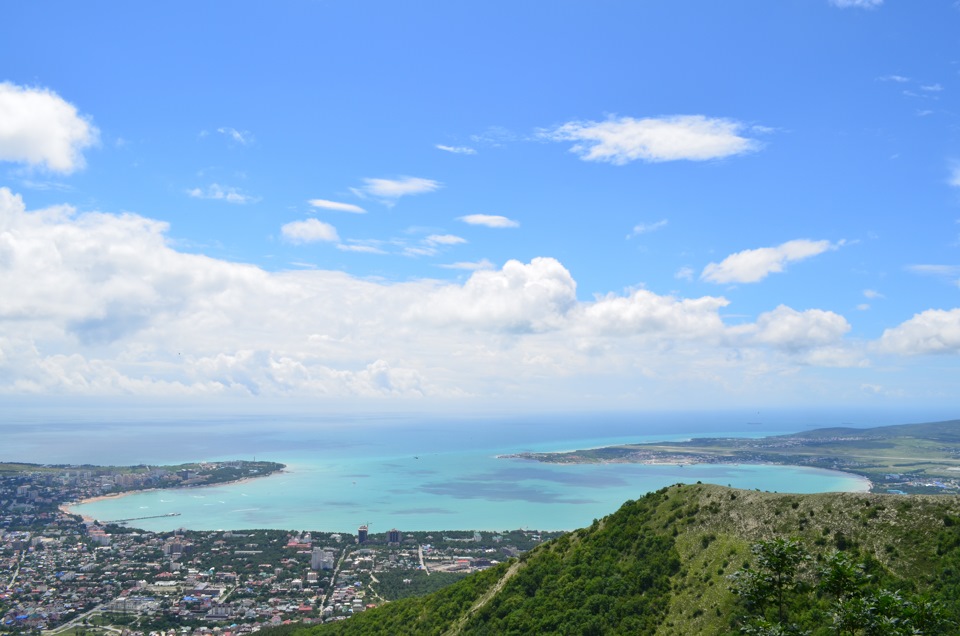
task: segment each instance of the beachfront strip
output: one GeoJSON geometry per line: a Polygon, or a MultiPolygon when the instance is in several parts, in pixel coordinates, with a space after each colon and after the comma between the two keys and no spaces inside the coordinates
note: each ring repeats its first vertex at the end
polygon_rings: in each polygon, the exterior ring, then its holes
{"type": "MultiPolygon", "coordinates": [[[[395,529],[377,535],[362,525],[356,534],[271,530],[146,532],[121,524],[108,524],[70,514],[62,503],[124,490],[115,477],[131,473],[123,468],[6,465],[0,473],[0,573],[0,632],[34,632],[38,630],[74,636],[121,631],[133,635],[155,632],[245,634],[267,625],[338,620],[386,601],[429,592],[561,534],[518,530],[510,532],[405,532],[395,529]]],[[[168,475],[140,470],[136,489],[161,485],[168,475]]],[[[208,464],[208,472],[221,468],[208,464]]]]}

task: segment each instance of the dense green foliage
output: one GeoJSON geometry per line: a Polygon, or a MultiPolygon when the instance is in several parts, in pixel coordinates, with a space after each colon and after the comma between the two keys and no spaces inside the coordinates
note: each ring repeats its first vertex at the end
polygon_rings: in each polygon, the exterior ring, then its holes
{"type": "Polygon", "coordinates": [[[809,495],[783,495],[699,485],[670,487],[625,504],[619,511],[585,528],[548,542],[517,559],[469,577],[428,596],[396,601],[338,623],[295,630],[297,636],[336,634],[648,634],[682,636],[693,634],[809,634],[813,636],[916,633],[956,634],[960,577],[960,503],[954,497],[906,497],[845,493],[809,495]]]}
{"type": "Polygon", "coordinates": [[[955,623],[949,616],[944,600],[938,601],[887,587],[903,587],[903,583],[869,573],[877,565],[866,558],[858,563],[855,553],[835,551],[828,555],[811,554],[801,542],[793,539],[778,538],[756,543],[752,548],[755,558],[752,568],[749,563],[732,576],[734,592],[740,596],[743,612],[734,612],[734,621],[742,633],[759,636],[782,634],[803,634],[813,636],[908,636],[916,634],[955,634],[955,623]]]}
{"type": "Polygon", "coordinates": [[[425,571],[394,570],[392,571],[378,572],[376,576],[378,580],[373,586],[377,593],[386,600],[391,601],[412,597],[420,597],[439,590],[468,576],[462,573],[433,572],[428,575],[425,571]]]}

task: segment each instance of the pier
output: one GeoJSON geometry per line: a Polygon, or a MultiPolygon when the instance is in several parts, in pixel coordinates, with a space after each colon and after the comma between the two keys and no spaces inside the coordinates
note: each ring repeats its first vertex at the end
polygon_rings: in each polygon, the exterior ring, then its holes
{"type": "Polygon", "coordinates": [[[121,524],[129,522],[149,519],[171,517],[180,516],[182,513],[176,512],[169,513],[158,515],[145,516],[134,518],[130,518],[107,521],[98,521],[99,523],[110,524],[121,524]]]}

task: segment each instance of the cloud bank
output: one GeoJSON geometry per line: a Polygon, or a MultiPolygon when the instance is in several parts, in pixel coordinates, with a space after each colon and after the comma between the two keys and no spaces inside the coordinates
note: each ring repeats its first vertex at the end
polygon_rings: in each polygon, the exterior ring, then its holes
{"type": "MultiPolygon", "coordinates": [[[[65,206],[28,211],[20,197],[0,187],[0,395],[297,396],[308,398],[366,398],[522,400],[646,397],[662,400],[672,390],[681,404],[688,386],[729,395],[748,385],[794,387],[796,370],[804,366],[858,366],[864,363],[865,350],[847,339],[851,326],[843,316],[830,311],[779,306],[749,322],[727,323],[730,301],[720,296],[684,298],[638,289],[580,300],[574,276],[556,258],[542,257],[495,266],[487,261],[454,263],[448,266],[466,272],[464,281],[416,280],[395,283],[358,278],[339,271],[311,270],[269,272],[253,266],[177,251],[166,238],[167,224],[132,214],[82,213],[65,206]]],[[[881,354],[908,356],[960,352],[960,310],[929,310],[887,331],[872,347],[881,354]]],[[[336,229],[313,218],[284,225],[283,236],[292,242],[337,241],[336,229]]],[[[433,235],[435,245],[458,244],[455,235],[433,235]]]]}

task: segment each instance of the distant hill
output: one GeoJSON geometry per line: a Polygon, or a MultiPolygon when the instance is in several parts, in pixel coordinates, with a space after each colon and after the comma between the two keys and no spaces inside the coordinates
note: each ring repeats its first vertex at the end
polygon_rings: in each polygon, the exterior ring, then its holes
{"type": "MultiPolygon", "coordinates": [[[[830,587],[816,588],[818,573],[837,551],[862,565],[859,593],[870,599],[913,599],[919,594],[928,595],[945,618],[956,622],[960,595],[960,502],[959,498],[839,493],[805,495],[785,495],[699,484],[666,488],[625,504],[615,513],[547,543],[514,560],[469,577],[428,596],[397,601],[334,624],[283,629],[297,636],[336,634],[384,635],[641,634],[688,636],[694,634],[737,634],[755,607],[732,591],[733,574],[748,564],[754,573],[763,573],[750,549],[765,541],[793,537],[810,556],[778,608],[811,634],[833,634],[830,587]]],[[[960,634],[956,627],[944,627],[923,633],[960,634]]],[[[851,611],[879,611],[876,607],[853,603],[851,611]]],[[[767,617],[776,617],[776,611],[766,607],[767,617]]],[[[868,633],[855,629],[844,633],[868,633]]]]}
{"type": "Polygon", "coordinates": [[[840,436],[853,436],[885,439],[889,438],[908,437],[954,443],[960,443],[960,419],[939,422],[893,425],[866,428],[840,427],[822,428],[795,434],[783,435],[778,437],[807,438],[820,438],[840,436]]]}
{"type": "Polygon", "coordinates": [[[799,433],[753,438],[746,437],[694,438],[689,440],[631,444],[557,452],[523,452],[503,458],[567,464],[588,463],[760,464],[794,465],[848,472],[869,479],[872,492],[923,494],[960,494],[960,420],[864,428],[842,427],[823,428],[799,433]]]}

